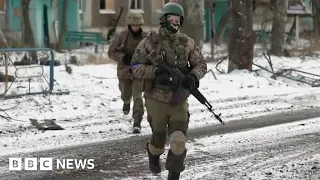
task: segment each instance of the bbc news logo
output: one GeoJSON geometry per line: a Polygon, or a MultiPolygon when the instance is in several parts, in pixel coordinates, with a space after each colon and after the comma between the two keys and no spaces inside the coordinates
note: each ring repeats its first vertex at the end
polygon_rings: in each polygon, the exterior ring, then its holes
{"type": "MultiPolygon", "coordinates": [[[[14,170],[18,171],[21,170],[35,170],[46,171],[53,170],[54,165],[54,161],[53,158],[39,158],[39,162],[37,158],[9,158],[9,170],[14,170]]],[[[55,162],[55,169],[58,170],[64,170],[83,169],[94,169],[94,159],[56,159],[55,162]]]]}

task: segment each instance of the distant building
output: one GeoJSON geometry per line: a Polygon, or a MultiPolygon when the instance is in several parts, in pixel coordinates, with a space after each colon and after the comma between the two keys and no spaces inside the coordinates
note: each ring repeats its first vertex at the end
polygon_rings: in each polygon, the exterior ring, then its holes
{"type": "MultiPolygon", "coordinates": [[[[36,43],[37,47],[47,47],[51,44],[54,44],[56,41],[59,27],[61,27],[62,11],[63,0],[31,0],[29,10],[30,20],[36,43]]],[[[0,0],[0,27],[8,37],[21,42],[24,35],[22,25],[22,11],[21,0],[0,0]]],[[[68,3],[67,18],[68,30],[73,30],[77,31],[79,29],[78,16],[78,0],[69,0],[68,3]]]]}

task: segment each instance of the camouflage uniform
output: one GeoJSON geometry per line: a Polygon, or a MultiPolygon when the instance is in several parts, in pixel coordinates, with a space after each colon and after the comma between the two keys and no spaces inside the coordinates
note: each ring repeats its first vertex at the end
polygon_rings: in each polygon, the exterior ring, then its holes
{"type": "Polygon", "coordinates": [[[143,25],[144,21],[142,15],[138,13],[131,13],[129,12],[126,18],[127,22],[128,28],[122,31],[114,37],[114,39],[110,45],[108,53],[109,57],[117,62],[117,76],[119,80],[119,87],[121,94],[121,98],[123,102],[123,112],[126,116],[130,111],[130,104],[133,97],[133,111],[132,115],[134,120],[134,128],[139,128],[133,131],[139,133],[141,126],[140,126],[144,112],[143,102],[142,97],[142,91],[143,81],[133,78],[130,66],[132,56],[136,48],[140,41],[148,35],[148,32],[143,32],[141,27],[138,32],[133,32],[130,25],[143,25]]]}
{"type": "Polygon", "coordinates": [[[199,85],[199,80],[204,77],[207,71],[207,65],[199,49],[193,40],[186,35],[179,32],[170,33],[167,26],[165,26],[166,17],[171,14],[179,15],[182,23],[184,15],[182,7],[175,3],[169,3],[163,6],[161,19],[159,33],[153,32],[146,38],[140,42],[132,59],[131,67],[135,78],[139,78],[144,80],[144,92],[145,104],[149,118],[148,119],[152,130],[152,138],[147,144],[147,150],[149,158],[149,162],[150,170],[155,173],[161,172],[159,157],[164,151],[167,133],[169,134],[170,149],[166,161],[166,168],[169,172],[168,179],[179,179],[180,173],[185,169],[184,164],[184,160],[186,156],[186,134],[188,129],[189,119],[188,100],[186,99],[181,103],[175,106],[170,103],[175,92],[171,85],[172,83],[168,74],[159,64],[160,61],[166,61],[169,66],[180,69],[186,75],[181,85],[186,89],[194,87],[199,85]],[[161,58],[160,53],[165,54],[165,58],[161,58]],[[168,80],[164,84],[164,79],[168,80]]]}

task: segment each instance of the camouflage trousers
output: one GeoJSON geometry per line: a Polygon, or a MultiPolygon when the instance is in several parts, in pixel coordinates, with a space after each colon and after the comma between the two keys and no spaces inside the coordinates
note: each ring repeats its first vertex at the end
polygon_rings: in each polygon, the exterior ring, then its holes
{"type": "Polygon", "coordinates": [[[190,115],[188,110],[189,106],[187,101],[186,101],[179,105],[175,106],[170,105],[170,104],[153,99],[149,98],[145,98],[145,104],[148,115],[148,121],[151,127],[152,131],[152,135],[149,147],[150,154],[157,155],[164,153],[165,142],[166,144],[167,133],[169,136],[170,150],[175,154],[179,154],[183,153],[185,149],[186,139],[186,135],[188,128],[189,121],[190,115]]]}
{"type": "Polygon", "coordinates": [[[133,98],[133,111],[132,116],[135,122],[134,123],[140,124],[142,120],[142,118],[144,114],[144,109],[142,95],[143,86],[140,84],[143,83],[138,80],[123,79],[119,79],[119,87],[121,94],[121,98],[124,104],[130,104],[133,98]]]}

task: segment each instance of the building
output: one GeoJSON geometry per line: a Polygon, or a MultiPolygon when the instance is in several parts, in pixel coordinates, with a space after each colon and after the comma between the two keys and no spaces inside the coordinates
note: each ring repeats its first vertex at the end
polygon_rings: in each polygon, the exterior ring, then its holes
{"type": "MultiPolygon", "coordinates": [[[[126,28],[125,17],[128,11],[132,11],[139,12],[143,15],[145,22],[144,28],[147,30],[152,29],[157,27],[160,10],[165,3],[171,2],[175,2],[178,0],[68,0],[67,17],[67,29],[73,31],[86,31],[101,32],[105,37],[109,29],[114,26],[114,21],[117,17],[122,6],[123,12],[118,25],[119,29],[126,28]]],[[[63,0],[31,0],[29,9],[30,19],[37,47],[47,47],[51,44],[55,44],[57,40],[61,25],[63,4],[63,0]]],[[[18,41],[21,44],[23,37],[21,0],[0,0],[0,27],[10,40],[18,41]]],[[[212,33],[219,27],[222,18],[230,7],[230,0],[205,0],[205,40],[209,41],[212,33]],[[212,6],[213,2],[215,4],[214,13],[212,6]],[[211,30],[213,26],[214,31],[211,30]]],[[[309,8],[311,7],[311,0],[289,0],[289,6],[294,5],[301,2],[309,8]]],[[[255,29],[261,28],[261,18],[266,17],[263,15],[258,16],[259,12],[254,13],[255,29]]],[[[309,27],[312,22],[309,18],[302,18],[300,27],[309,27]]],[[[255,0],[263,4],[268,4],[270,0],[255,0]]],[[[293,18],[289,18],[288,23],[293,25],[293,18]]],[[[229,32],[227,27],[225,33],[229,32]]],[[[299,28],[302,31],[306,28],[299,28]]]]}
{"type": "Polygon", "coordinates": [[[6,9],[6,3],[7,5],[6,1],[8,0],[0,0],[0,28],[2,28],[6,27],[6,16],[5,18],[6,11],[7,7],[6,9]]]}
{"type": "MultiPolygon", "coordinates": [[[[62,13],[63,5],[63,0],[31,0],[29,8],[29,15],[30,21],[35,39],[36,47],[48,47],[52,44],[55,44],[57,40],[59,30],[61,26],[62,13]]],[[[22,21],[22,9],[21,0],[0,0],[0,27],[9,40],[10,41],[15,41],[21,44],[24,37],[22,21]]],[[[68,30],[78,31],[79,27],[78,19],[78,13],[79,5],[77,0],[68,0],[67,21],[68,26],[68,30]]]]}
{"type": "MultiPolygon", "coordinates": [[[[88,31],[101,32],[105,37],[108,31],[114,24],[114,20],[119,14],[120,7],[123,7],[123,13],[119,22],[119,29],[126,27],[125,21],[125,17],[128,11],[140,12],[143,16],[145,21],[145,27],[148,28],[156,27],[158,24],[158,18],[161,7],[166,3],[171,2],[176,2],[176,0],[68,0],[67,21],[67,29],[73,31],[88,31]]],[[[61,25],[63,4],[63,0],[31,0],[29,10],[30,20],[35,38],[36,44],[39,47],[47,47],[51,44],[55,44],[56,43],[61,25]]],[[[22,30],[22,13],[21,0],[0,0],[0,27],[9,40],[10,41],[15,41],[21,44],[24,34],[22,30]]]]}
{"type": "MultiPolygon", "coordinates": [[[[288,15],[286,28],[286,32],[292,31],[293,27],[298,27],[298,29],[293,30],[298,32],[309,31],[313,31],[312,13],[311,11],[312,7],[312,0],[289,0],[287,13],[288,15]]],[[[214,31],[215,32],[220,28],[223,21],[223,17],[227,17],[227,13],[231,6],[230,0],[205,0],[205,19],[206,25],[205,36],[206,34],[205,40],[209,42],[212,32],[211,22],[212,22],[214,31]],[[212,7],[214,3],[214,8],[212,7]]],[[[253,14],[253,29],[256,31],[262,31],[271,32],[272,24],[272,18],[273,14],[270,10],[270,0],[255,0],[255,10],[253,14]]],[[[223,34],[224,40],[226,40],[228,36],[231,27],[231,23],[230,19],[229,19],[223,34]]]]}
{"type": "Polygon", "coordinates": [[[121,17],[118,25],[120,29],[126,27],[125,21],[125,17],[128,11],[140,12],[143,15],[145,23],[145,28],[150,28],[158,26],[158,19],[160,10],[165,3],[172,2],[176,2],[176,0],[78,0],[82,3],[81,8],[83,9],[79,9],[80,21],[82,25],[82,30],[100,32],[104,35],[106,35],[108,31],[113,25],[115,20],[119,13],[121,7],[123,7],[123,13],[121,17]]]}

